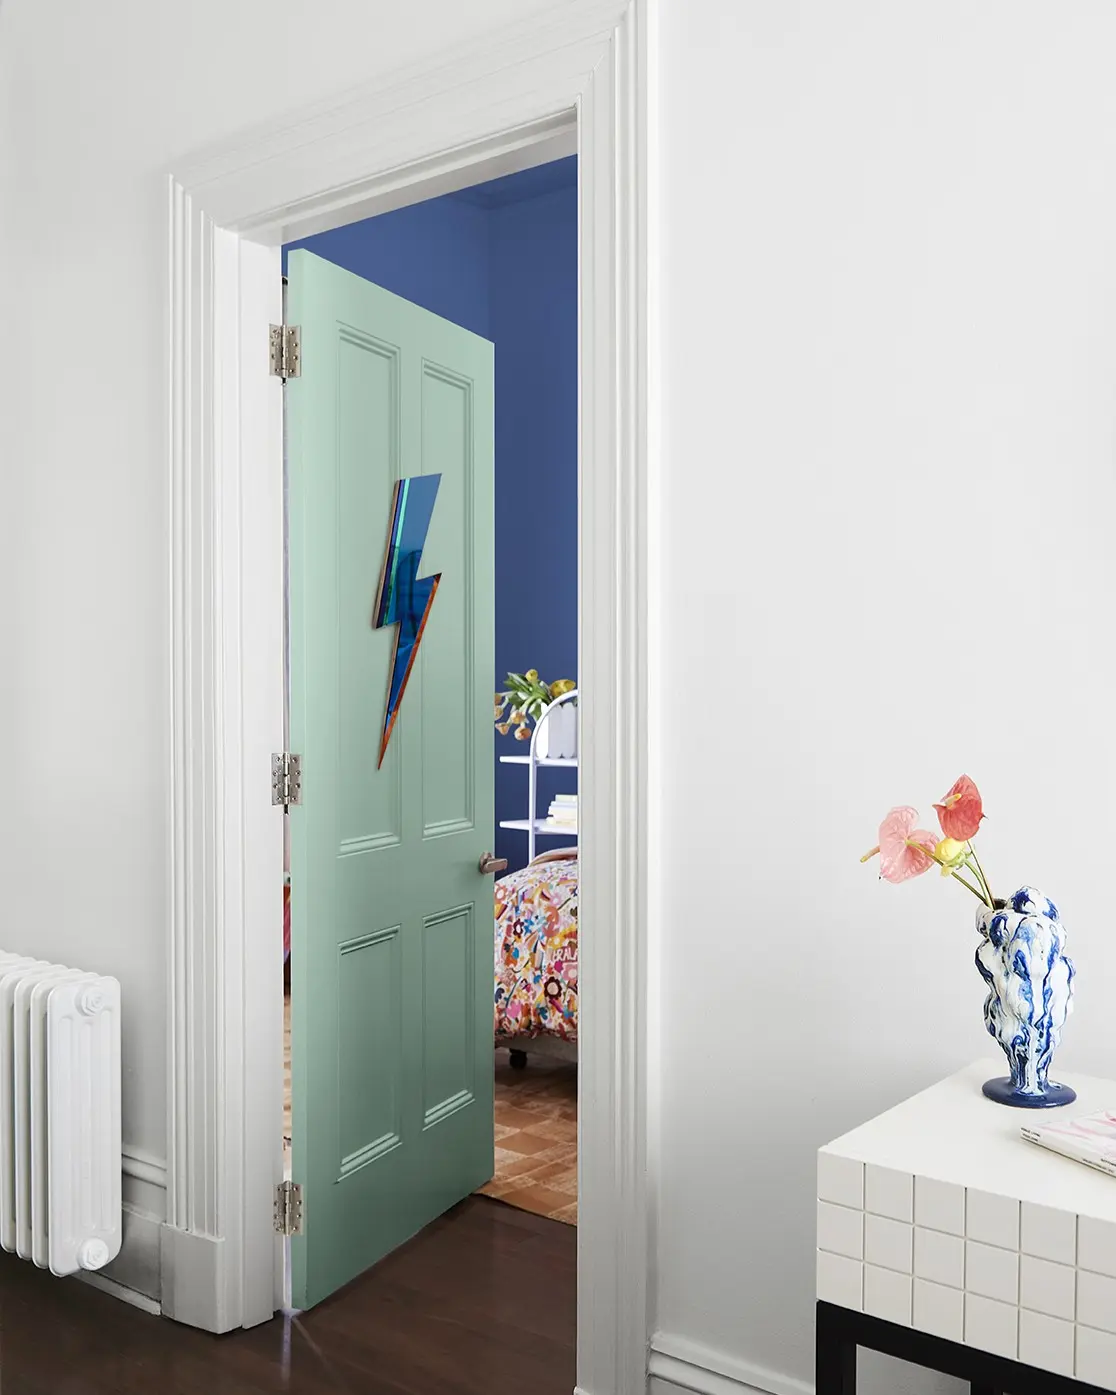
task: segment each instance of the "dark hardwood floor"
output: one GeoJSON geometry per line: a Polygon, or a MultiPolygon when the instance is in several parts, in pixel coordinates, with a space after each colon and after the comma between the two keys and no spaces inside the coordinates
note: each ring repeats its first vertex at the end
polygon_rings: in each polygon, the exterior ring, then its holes
{"type": "Polygon", "coordinates": [[[216,1338],[143,1313],[76,1280],[59,1280],[10,1255],[0,1255],[0,1390],[5,1395],[246,1395],[280,1391],[300,1395],[486,1395],[497,1389],[525,1390],[535,1395],[571,1395],[574,1386],[576,1229],[473,1196],[337,1295],[307,1313],[280,1316],[258,1328],[216,1338]]]}

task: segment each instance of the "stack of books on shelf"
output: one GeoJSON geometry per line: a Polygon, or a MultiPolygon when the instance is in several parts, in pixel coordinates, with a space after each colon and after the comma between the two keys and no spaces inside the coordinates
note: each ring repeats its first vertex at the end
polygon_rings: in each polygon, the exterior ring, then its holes
{"type": "Polygon", "coordinates": [[[576,832],[578,821],[578,794],[558,794],[552,801],[548,812],[547,823],[552,828],[576,832]]]}

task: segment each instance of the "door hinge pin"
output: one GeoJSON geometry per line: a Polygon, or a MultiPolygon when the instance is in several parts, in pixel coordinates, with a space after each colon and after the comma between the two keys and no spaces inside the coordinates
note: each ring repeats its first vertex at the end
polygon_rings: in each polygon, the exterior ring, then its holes
{"type": "Polygon", "coordinates": [[[274,1228],[277,1233],[286,1236],[302,1235],[303,1211],[302,1185],[289,1181],[284,1181],[276,1186],[274,1205],[274,1228]]]}
{"type": "Polygon", "coordinates": [[[272,804],[288,809],[292,806],[301,804],[301,756],[287,752],[273,753],[271,770],[272,804]]]}
{"type": "Polygon", "coordinates": [[[284,380],[299,377],[301,373],[301,350],[300,325],[276,325],[272,324],[269,331],[269,369],[271,376],[277,376],[284,380]]]}

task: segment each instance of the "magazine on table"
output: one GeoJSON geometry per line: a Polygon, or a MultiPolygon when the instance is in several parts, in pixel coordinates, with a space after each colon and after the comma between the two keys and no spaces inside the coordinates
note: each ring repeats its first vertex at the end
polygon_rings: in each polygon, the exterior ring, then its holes
{"type": "Polygon", "coordinates": [[[1116,1178],[1116,1111],[1102,1110],[1067,1121],[1048,1125],[1023,1125],[1021,1132],[1024,1139],[1094,1168],[1116,1178]]]}

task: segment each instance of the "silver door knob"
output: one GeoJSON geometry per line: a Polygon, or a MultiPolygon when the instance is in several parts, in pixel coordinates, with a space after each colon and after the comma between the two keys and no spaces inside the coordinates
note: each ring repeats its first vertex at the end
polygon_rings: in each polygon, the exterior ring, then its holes
{"type": "Polygon", "coordinates": [[[479,859],[478,868],[482,875],[501,873],[507,869],[508,863],[506,858],[498,858],[486,851],[479,859]]]}

